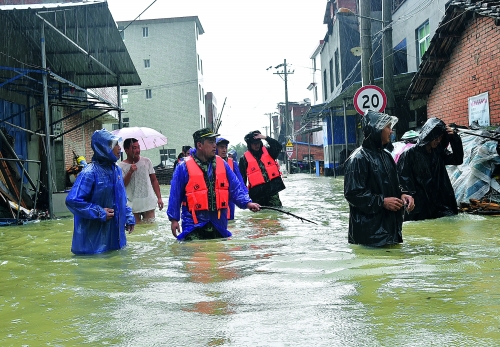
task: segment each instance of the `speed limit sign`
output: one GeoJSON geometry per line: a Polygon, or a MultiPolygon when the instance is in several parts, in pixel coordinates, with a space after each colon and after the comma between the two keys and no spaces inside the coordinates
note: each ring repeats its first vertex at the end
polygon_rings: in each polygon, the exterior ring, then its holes
{"type": "Polygon", "coordinates": [[[385,109],[387,103],[387,99],[386,95],[383,90],[379,87],[374,85],[367,85],[362,87],[355,93],[353,101],[355,109],[363,116],[366,110],[371,110],[381,112],[385,109]]]}

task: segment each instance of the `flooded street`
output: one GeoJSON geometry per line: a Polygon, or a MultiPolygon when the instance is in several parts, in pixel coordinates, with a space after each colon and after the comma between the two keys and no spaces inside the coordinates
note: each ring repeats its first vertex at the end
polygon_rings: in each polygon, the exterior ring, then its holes
{"type": "MultiPolygon", "coordinates": [[[[343,179],[296,174],[284,179],[287,189],[280,194],[285,210],[314,221],[316,225],[273,211],[250,212],[237,210],[236,221],[230,223],[232,239],[179,243],[173,238],[165,212],[157,212],[157,223],[137,226],[125,249],[98,256],[75,256],[70,252],[73,222],[70,218],[20,226],[0,228],[0,346],[369,346],[500,346],[500,296],[498,276],[500,265],[499,217],[463,215],[436,220],[405,223],[403,227],[404,244],[389,248],[371,248],[347,244],[348,207],[343,195],[343,179]]],[[[164,201],[168,201],[168,186],[162,186],[164,201]]]]}

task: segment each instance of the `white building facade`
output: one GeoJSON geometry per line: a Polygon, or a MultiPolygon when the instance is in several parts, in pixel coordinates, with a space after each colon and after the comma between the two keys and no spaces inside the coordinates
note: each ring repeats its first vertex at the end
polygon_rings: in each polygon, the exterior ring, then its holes
{"type": "MultiPolygon", "coordinates": [[[[185,17],[144,20],[139,20],[132,22],[118,22],[118,27],[122,32],[122,37],[143,84],[135,87],[125,87],[121,89],[122,108],[125,110],[122,114],[123,127],[144,126],[152,128],[164,134],[168,139],[168,144],[163,147],[142,152],[144,156],[149,157],[155,166],[167,156],[174,159],[184,145],[193,145],[192,133],[206,125],[205,102],[205,89],[203,83],[203,63],[199,40],[204,31],[202,26],[197,16],[185,17]]],[[[117,128],[118,124],[114,124],[112,128],[117,128]]]]}

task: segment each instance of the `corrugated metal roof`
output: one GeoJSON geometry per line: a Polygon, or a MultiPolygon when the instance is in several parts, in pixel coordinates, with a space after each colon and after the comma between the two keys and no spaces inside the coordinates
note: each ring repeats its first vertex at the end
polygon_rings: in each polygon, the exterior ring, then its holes
{"type": "Polygon", "coordinates": [[[76,3],[53,3],[22,5],[8,5],[0,6],[0,23],[3,34],[0,38],[0,65],[9,66],[27,67],[40,70],[42,65],[41,42],[41,29],[44,22],[47,68],[66,79],[83,88],[99,88],[117,85],[117,76],[121,86],[140,85],[141,81],[139,76],[122,39],[114,20],[105,1],[88,1],[76,3]]]}
{"type": "Polygon", "coordinates": [[[439,76],[450,59],[451,54],[467,25],[469,20],[475,15],[489,16],[495,19],[495,25],[500,24],[500,1],[493,1],[455,0],[450,3],[446,10],[445,14],[434,35],[427,50],[423,56],[422,61],[417,72],[413,78],[406,94],[407,99],[416,99],[427,96],[430,94],[439,76]]]}

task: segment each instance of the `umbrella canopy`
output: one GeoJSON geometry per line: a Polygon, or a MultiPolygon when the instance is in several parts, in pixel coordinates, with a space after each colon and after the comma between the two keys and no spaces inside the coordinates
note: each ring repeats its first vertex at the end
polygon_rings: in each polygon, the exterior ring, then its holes
{"type": "Polygon", "coordinates": [[[145,127],[125,127],[127,128],[118,129],[111,132],[120,137],[124,140],[128,138],[133,138],[137,139],[139,143],[142,150],[146,150],[156,148],[167,144],[167,139],[164,135],[157,131],[151,128],[145,127]]]}

